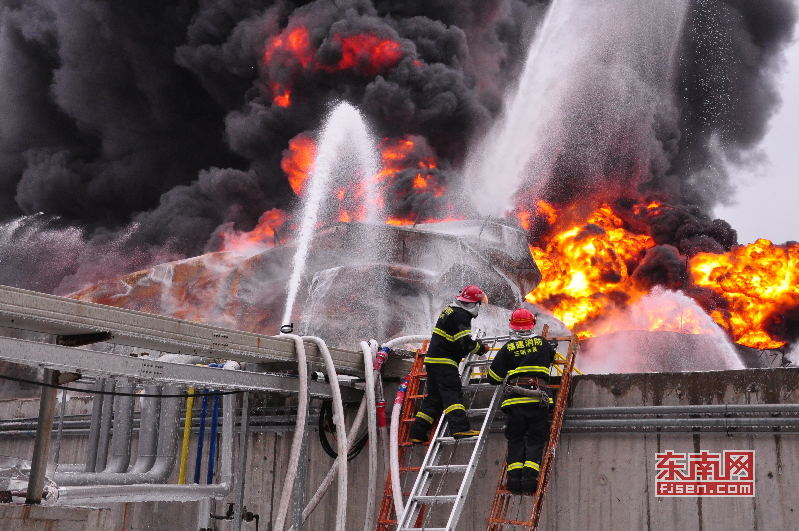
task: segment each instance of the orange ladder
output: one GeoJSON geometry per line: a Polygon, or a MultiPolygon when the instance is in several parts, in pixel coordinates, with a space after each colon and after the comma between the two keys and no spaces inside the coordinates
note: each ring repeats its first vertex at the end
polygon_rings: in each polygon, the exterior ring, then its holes
{"type": "MultiPolygon", "coordinates": [[[[525,520],[514,519],[509,516],[511,506],[514,496],[505,488],[506,472],[506,467],[502,466],[498,483],[489,514],[487,531],[502,531],[521,527],[530,531],[537,529],[550,474],[553,469],[570,388],[571,380],[578,343],[577,336],[552,338],[560,342],[568,341],[569,345],[566,357],[554,360],[553,365],[563,365],[560,385],[550,385],[549,387],[558,390],[553,412],[552,421],[548,443],[543,456],[536,492],[533,496],[529,519],[525,520]]],[[[548,331],[546,327],[542,334],[546,338],[548,331]]]]}
{"type": "MultiPolygon", "coordinates": [[[[420,466],[409,466],[410,456],[410,449],[413,445],[410,441],[410,434],[411,426],[415,419],[415,413],[420,402],[426,394],[420,393],[421,383],[427,376],[424,366],[424,360],[429,342],[425,341],[420,349],[416,351],[412,366],[407,376],[408,385],[402,405],[398,438],[398,454],[401,474],[410,472],[415,473],[419,471],[420,466]]],[[[398,522],[394,507],[390,471],[386,478],[384,493],[381,503],[376,527],[376,531],[392,531],[398,522]]]]}

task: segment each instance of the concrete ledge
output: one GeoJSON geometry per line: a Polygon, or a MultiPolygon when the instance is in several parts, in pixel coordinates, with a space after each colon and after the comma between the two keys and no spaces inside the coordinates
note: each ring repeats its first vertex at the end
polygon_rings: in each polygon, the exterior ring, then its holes
{"type": "Polygon", "coordinates": [[[89,531],[112,528],[111,513],[110,509],[80,507],[41,506],[18,504],[0,504],[0,521],[3,529],[12,529],[16,531],[30,531],[44,529],[55,531],[89,531]]]}

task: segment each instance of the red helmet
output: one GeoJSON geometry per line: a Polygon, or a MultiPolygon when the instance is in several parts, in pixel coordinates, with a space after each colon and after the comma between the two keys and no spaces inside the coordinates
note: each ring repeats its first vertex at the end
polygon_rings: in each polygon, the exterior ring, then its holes
{"type": "Polygon", "coordinates": [[[475,285],[467,285],[462,289],[460,293],[456,298],[458,301],[470,303],[488,303],[488,298],[481,288],[475,285]]]}
{"type": "Polygon", "coordinates": [[[534,314],[525,308],[518,308],[512,312],[509,323],[511,330],[517,330],[528,331],[532,330],[536,323],[536,318],[534,314]]]}

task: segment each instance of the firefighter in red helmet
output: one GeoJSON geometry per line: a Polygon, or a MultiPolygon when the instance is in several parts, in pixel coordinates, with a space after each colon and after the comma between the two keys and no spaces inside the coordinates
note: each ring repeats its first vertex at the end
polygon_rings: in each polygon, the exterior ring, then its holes
{"type": "Polygon", "coordinates": [[[556,353],[555,346],[544,338],[533,334],[536,318],[534,314],[525,308],[518,308],[512,312],[509,324],[510,330],[510,339],[497,353],[489,369],[489,381],[493,384],[501,384],[507,379],[506,384],[527,389],[539,389],[539,396],[528,396],[515,393],[506,393],[500,406],[506,417],[505,435],[507,442],[507,489],[515,494],[534,494],[537,484],[542,454],[548,440],[551,417],[550,407],[553,402],[547,389],[551,367],[556,353]]]}
{"type": "Polygon", "coordinates": [[[472,338],[471,320],[478,315],[481,304],[487,303],[488,299],[482,289],[475,285],[467,285],[461,291],[453,303],[444,308],[440,314],[434,328],[425,359],[425,368],[427,375],[427,393],[417,413],[411,432],[411,440],[415,443],[425,443],[428,439],[430,430],[442,412],[448,417],[450,435],[455,438],[464,438],[478,435],[480,431],[471,429],[464,404],[459,371],[459,363],[469,353],[486,352],[485,348],[481,342],[472,338]]]}

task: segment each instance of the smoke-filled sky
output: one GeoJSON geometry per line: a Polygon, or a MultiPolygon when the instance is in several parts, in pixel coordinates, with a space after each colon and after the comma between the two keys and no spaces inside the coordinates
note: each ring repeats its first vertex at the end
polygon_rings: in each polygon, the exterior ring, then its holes
{"type": "MultiPolygon", "coordinates": [[[[318,131],[321,118],[334,100],[348,100],[360,108],[379,137],[400,138],[411,134],[437,159],[436,178],[443,185],[456,181],[469,148],[503,111],[503,95],[517,79],[527,47],[549,3],[541,0],[317,0],[313,1],[211,0],[151,0],[131,3],[94,0],[1,0],[0,17],[0,283],[66,293],[92,281],[168,260],[214,249],[215,236],[225,228],[251,230],[263,212],[273,208],[292,209],[297,202],[280,164],[291,139],[318,131]]],[[[650,138],[637,139],[629,145],[651,147],[659,161],[643,169],[649,188],[707,212],[733,188],[717,155],[720,146],[734,165],[759,145],[778,100],[775,82],[781,55],[793,32],[795,13],[791,0],[698,0],[691,2],[681,40],[675,86],[657,92],[669,95],[658,104],[650,138]]],[[[431,200],[432,190],[408,196],[415,172],[399,172],[391,190],[407,190],[397,205],[403,214],[441,203],[431,200]]],[[[636,163],[634,150],[607,157],[608,179],[636,163]]],[[[566,182],[580,182],[568,160],[558,161],[566,182]]],[[[602,124],[591,124],[590,111],[577,122],[601,132],[602,124]]]]}
{"type": "Polygon", "coordinates": [[[799,152],[796,148],[797,128],[799,121],[799,41],[794,41],[785,55],[786,63],[779,77],[778,87],[782,102],[777,114],[770,120],[768,132],[760,145],[760,157],[756,158],[751,167],[736,168],[732,172],[736,185],[732,204],[715,209],[715,215],[727,220],[737,229],[740,243],[749,243],[761,237],[777,242],[799,240],[799,209],[796,204],[799,197],[799,152]]]}

